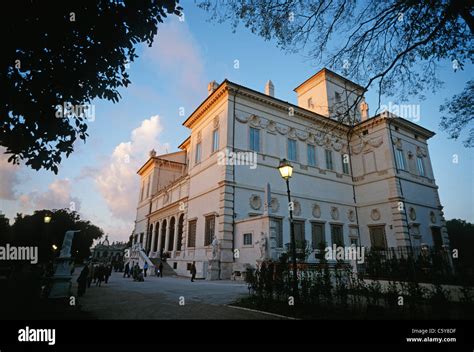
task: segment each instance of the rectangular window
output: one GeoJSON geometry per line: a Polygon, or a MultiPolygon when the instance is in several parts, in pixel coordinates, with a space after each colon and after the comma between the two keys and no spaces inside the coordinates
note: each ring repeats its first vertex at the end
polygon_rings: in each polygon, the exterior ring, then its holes
{"type": "Polygon", "coordinates": [[[213,131],[213,135],[212,152],[213,152],[217,151],[219,148],[219,133],[218,129],[217,129],[213,131]]]}
{"type": "Polygon", "coordinates": [[[424,168],[423,160],[422,157],[417,157],[417,164],[418,172],[420,176],[426,176],[424,168]]]}
{"type": "Polygon", "coordinates": [[[215,216],[213,215],[211,216],[206,216],[205,221],[205,241],[204,245],[207,246],[211,245],[212,242],[214,237],[215,231],[215,216]]]}
{"type": "Polygon", "coordinates": [[[324,224],[320,223],[312,223],[312,248],[315,249],[323,249],[326,245],[325,235],[324,228],[324,224]]]}
{"type": "Polygon", "coordinates": [[[252,127],[250,127],[250,150],[254,151],[255,152],[260,152],[260,130],[252,127]]]}
{"type": "Polygon", "coordinates": [[[149,175],[147,179],[147,198],[150,194],[151,190],[151,175],[149,175]]]}
{"type": "Polygon", "coordinates": [[[332,242],[333,246],[335,243],[338,247],[340,246],[344,246],[343,230],[343,226],[341,225],[332,224],[331,227],[331,234],[332,242]]]}
{"type": "Polygon", "coordinates": [[[283,239],[282,224],[282,220],[280,219],[271,219],[270,225],[270,229],[271,237],[275,238],[276,242],[276,248],[283,248],[283,239]]]}
{"type": "Polygon", "coordinates": [[[197,220],[191,220],[190,222],[189,220],[188,235],[188,240],[187,247],[195,247],[196,243],[196,234],[197,220]]]}
{"type": "Polygon", "coordinates": [[[405,165],[405,161],[403,153],[403,150],[399,149],[395,149],[395,155],[397,168],[400,170],[406,170],[405,165]]]}
{"type": "Polygon", "coordinates": [[[201,143],[198,143],[196,146],[195,158],[195,162],[196,164],[201,162],[201,143]]]}
{"type": "Polygon", "coordinates": [[[307,151],[308,165],[311,166],[316,166],[316,159],[315,146],[313,145],[308,144],[307,147],[307,151]]]}
{"type": "Polygon", "coordinates": [[[252,245],[252,233],[245,233],[243,236],[243,245],[252,245]]]}
{"type": "Polygon", "coordinates": [[[349,161],[349,155],[347,154],[341,154],[342,169],[344,174],[350,174],[349,161]]]}
{"type": "Polygon", "coordinates": [[[297,144],[296,140],[290,139],[288,139],[288,148],[287,152],[288,160],[293,161],[297,161],[297,144]]]}
{"type": "Polygon", "coordinates": [[[305,226],[304,221],[294,221],[294,231],[296,244],[296,248],[304,248],[305,242],[305,226]]]}
{"type": "Polygon", "coordinates": [[[385,227],[383,226],[374,226],[369,228],[371,247],[375,250],[383,250],[387,249],[387,243],[385,233],[385,227]]]}
{"type": "Polygon", "coordinates": [[[326,168],[329,170],[333,170],[333,166],[332,151],[330,150],[325,150],[326,164],[326,168]]]}

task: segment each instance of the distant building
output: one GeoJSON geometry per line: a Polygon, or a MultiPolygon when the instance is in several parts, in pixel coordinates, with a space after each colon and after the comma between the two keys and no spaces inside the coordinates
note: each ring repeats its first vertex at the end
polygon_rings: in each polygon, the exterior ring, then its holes
{"type": "Polygon", "coordinates": [[[163,252],[169,255],[168,262],[178,275],[188,275],[191,262],[196,261],[197,277],[212,279],[227,279],[264,259],[276,259],[287,250],[290,239],[286,186],[277,169],[281,158],[289,159],[294,167],[291,185],[296,240],[300,242],[306,241],[312,251],[307,261],[317,261],[316,254],[321,244],[349,246],[354,245],[385,249],[391,247],[445,246],[449,242],[427,143],[434,133],[410,121],[385,111],[369,118],[362,87],[327,69],[323,69],[296,88],[298,106],[275,98],[275,86],[270,80],[262,93],[226,80],[219,85],[213,81],[208,86],[209,95],[183,123],[190,131],[190,135],[179,147],[181,151],[158,156],[153,150],[148,160],[138,171],[141,184],[133,240],[136,249],[143,248],[142,262],[163,252]],[[352,115],[336,118],[356,102],[356,97],[362,97],[352,115]]]}
{"type": "Polygon", "coordinates": [[[109,242],[108,237],[106,234],[104,241],[98,243],[91,251],[91,256],[94,261],[111,262],[115,262],[119,263],[123,261],[124,257],[124,251],[127,246],[127,243],[121,242],[113,242],[111,245],[109,242]]]}

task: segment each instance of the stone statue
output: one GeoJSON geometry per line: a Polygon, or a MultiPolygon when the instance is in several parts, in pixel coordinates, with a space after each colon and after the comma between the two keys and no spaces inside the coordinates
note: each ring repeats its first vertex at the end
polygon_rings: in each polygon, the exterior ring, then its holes
{"type": "Polygon", "coordinates": [[[72,242],[74,235],[76,232],[80,232],[79,230],[73,231],[72,232],[71,230],[66,232],[64,238],[62,246],[60,253],[60,257],[69,257],[71,256],[71,252],[72,242]]]}
{"type": "Polygon", "coordinates": [[[263,261],[266,257],[268,244],[267,238],[264,232],[261,232],[261,238],[259,242],[260,248],[260,256],[263,261]]]}
{"type": "Polygon", "coordinates": [[[215,235],[211,244],[212,246],[212,259],[216,259],[217,258],[217,254],[218,246],[219,243],[216,236],[215,235]]]}

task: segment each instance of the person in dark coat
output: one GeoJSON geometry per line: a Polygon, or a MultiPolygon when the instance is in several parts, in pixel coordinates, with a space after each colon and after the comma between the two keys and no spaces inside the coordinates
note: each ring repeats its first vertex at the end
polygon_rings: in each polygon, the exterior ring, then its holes
{"type": "Polygon", "coordinates": [[[108,265],[104,268],[105,282],[107,285],[110,276],[111,276],[112,271],[112,267],[110,264],[108,265]]]}
{"type": "Polygon", "coordinates": [[[130,266],[128,262],[127,262],[124,269],[124,273],[123,277],[125,278],[126,277],[130,277],[130,266]]]}
{"type": "Polygon", "coordinates": [[[191,274],[191,282],[195,282],[194,281],[196,274],[196,270],[197,272],[194,260],[193,262],[190,270],[191,274]]]}
{"type": "Polygon", "coordinates": [[[81,297],[85,294],[88,281],[88,277],[89,271],[88,265],[86,265],[81,272],[77,280],[78,284],[78,296],[81,297]]]}
{"type": "Polygon", "coordinates": [[[100,287],[102,282],[104,281],[105,272],[105,268],[101,263],[97,269],[97,279],[96,286],[98,286],[100,287]]]}
{"type": "Polygon", "coordinates": [[[159,267],[159,277],[163,277],[163,264],[164,263],[160,262],[159,267]]]}

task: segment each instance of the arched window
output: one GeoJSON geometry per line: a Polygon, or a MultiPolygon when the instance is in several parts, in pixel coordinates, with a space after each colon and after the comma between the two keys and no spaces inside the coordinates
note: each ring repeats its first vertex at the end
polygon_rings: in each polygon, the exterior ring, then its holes
{"type": "Polygon", "coordinates": [[[165,241],[166,233],[167,221],[165,220],[163,220],[161,227],[161,235],[160,252],[166,251],[165,250],[165,241]]]}
{"type": "Polygon", "coordinates": [[[155,252],[158,250],[158,246],[159,228],[159,223],[158,221],[155,225],[155,229],[154,233],[155,233],[153,241],[153,246],[152,251],[155,252]]]}
{"type": "Polygon", "coordinates": [[[181,251],[182,245],[183,229],[184,223],[184,214],[181,214],[178,221],[178,225],[177,242],[177,246],[176,250],[179,251],[181,251]]]}
{"type": "Polygon", "coordinates": [[[169,227],[169,232],[168,251],[172,251],[174,247],[174,243],[175,227],[176,222],[175,217],[172,217],[170,220],[170,225],[169,223],[170,229],[169,227]]]}

